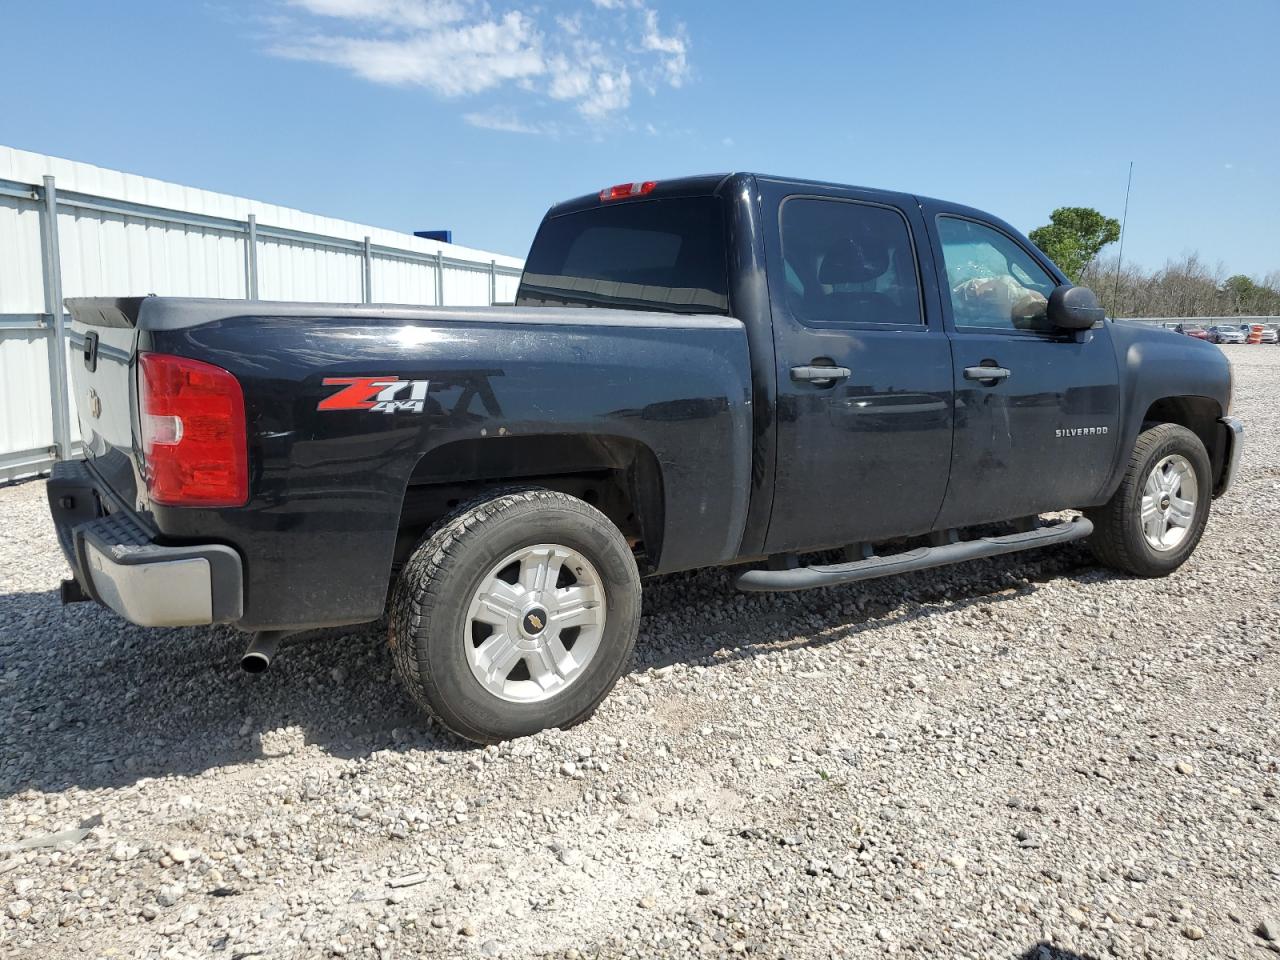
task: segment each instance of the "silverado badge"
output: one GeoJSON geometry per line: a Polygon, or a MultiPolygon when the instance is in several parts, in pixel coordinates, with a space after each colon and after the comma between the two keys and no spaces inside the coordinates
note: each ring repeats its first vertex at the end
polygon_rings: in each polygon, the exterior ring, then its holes
{"type": "Polygon", "coordinates": [[[1055,434],[1056,438],[1070,438],[1084,436],[1094,436],[1107,435],[1109,432],[1109,426],[1096,426],[1072,428],[1060,428],[1056,429],[1055,434]]]}

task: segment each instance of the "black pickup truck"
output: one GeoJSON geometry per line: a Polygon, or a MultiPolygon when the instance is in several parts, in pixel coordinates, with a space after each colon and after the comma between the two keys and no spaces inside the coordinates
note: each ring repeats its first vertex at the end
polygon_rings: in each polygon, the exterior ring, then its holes
{"type": "Polygon", "coordinates": [[[1183,563],[1201,538],[1212,499],[1228,489],[1241,450],[1242,426],[1229,417],[1232,372],[1219,348],[1144,325],[1106,320],[1098,304],[1011,226],[976,209],[911,195],[745,173],[626,184],[553,206],[535,236],[514,307],[474,308],[299,304],[157,297],[71,300],[74,381],[86,458],[58,465],[48,485],[51,510],[74,577],[63,585],[64,600],[96,599],[138,625],[232,624],[253,634],[243,663],[263,670],[281,637],[309,628],[373,621],[387,614],[395,667],[413,698],[462,737],[491,742],[584,720],[607,693],[627,661],[637,635],[641,577],[712,565],[744,564],[735,581],[742,590],[787,590],[836,584],[1086,538],[1102,563],[1137,576],[1165,576],[1183,563]]]}

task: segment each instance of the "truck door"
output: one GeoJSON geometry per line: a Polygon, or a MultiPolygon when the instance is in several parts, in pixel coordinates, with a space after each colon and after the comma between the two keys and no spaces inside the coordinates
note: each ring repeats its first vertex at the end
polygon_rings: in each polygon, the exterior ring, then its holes
{"type": "Polygon", "coordinates": [[[874,192],[760,181],[762,204],[778,215],[764,219],[776,363],[776,463],[773,506],[765,547],[770,554],[840,545],[930,531],[944,497],[951,454],[952,384],[950,345],[941,323],[931,255],[915,198],[874,192]]]}
{"type": "Polygon", "coordinates": [[[950,485],[938,522],[939,528],[958,527],[1073,507],[1092,501],[1108,478],[1118,437],[1119,396],[1117,363],[1106,322],[1080,334],[1054,330],[1045,319],[1045,306],[1058,280],[1013,230],[968,210],[928,201],[923,207],[931,233],[954,362],[956,414],[950,485]]]}

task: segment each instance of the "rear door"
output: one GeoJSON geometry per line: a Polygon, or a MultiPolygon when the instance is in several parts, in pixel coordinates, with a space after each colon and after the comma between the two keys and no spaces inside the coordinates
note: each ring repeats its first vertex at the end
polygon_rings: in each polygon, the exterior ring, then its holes
{"type": "Polygon", "coordinates": [[[854,543],[930,531],[943,499],[951,455],[952,383],[950,345],[943,328],[932,277],[932,259],[916,202],[913,197],[843,188],[791,184],[759,180],[764,211],[765,238],[776,363],[777,401],[775,490],[765,549],[772,553],[854,543]]]}
{"type": "Polygon", "coordinates": [[[955,431],[949,488],[938,522],[939,528],[960,527],[1078,506],[1092,501],[1108,478],[1118,437],[1119,394],[1117,365],[1107,322],[1078,334],[1054,330],[1045,319],[1046,300],[1059,280],[1012,228],[967,209],[927,200],[922,207],[928,221],[952,349],[955,383],[955,431]]]}

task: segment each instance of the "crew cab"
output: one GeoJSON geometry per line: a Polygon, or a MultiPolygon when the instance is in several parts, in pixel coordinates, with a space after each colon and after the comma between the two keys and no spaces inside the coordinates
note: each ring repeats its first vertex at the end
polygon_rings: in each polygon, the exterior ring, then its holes
{"type": "Polygon", "coordinates": [[[752,591],[821,587],[1087,538],[1101,563],[1136,576],[1166,576],[1188,559],[1238,464],[1243,427],[1229,416],[1232,372],[1222,350],[1166,331],[1105,318],[1096,301],[1007,222],[967,206],[895,192],[742,173],[623,184],[552,206],[536,234],[513,307],[474,308],[280,303],[166,298],[72,299],[72,367],[86,456],[57,465],[48,487],[50,507],[72,572],[63,599],[94,599],[139,625],[230,624],[252,634],[243,664],[265,669],[282,637],[311,628],[387,619],[392,659],[409,695],[452,730],[475,741],[496,741],[585,720],[618,678],[637,638],[642,576],[735,564],[737,587],[752,591]]]}

